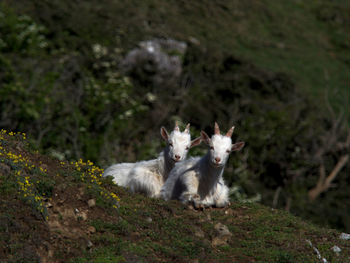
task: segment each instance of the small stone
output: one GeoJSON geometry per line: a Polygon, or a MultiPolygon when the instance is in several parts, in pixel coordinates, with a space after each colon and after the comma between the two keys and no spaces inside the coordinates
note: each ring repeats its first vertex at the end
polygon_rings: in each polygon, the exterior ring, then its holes
{"type": "Polygon", "coordinates": [[[227,226],[221,223],[217,223],[214,227],[214,228],[220,237],[221,236],[232,236],[232,234],[229,230],[227,226]]]}
{"type": "Polygon", "coordinates": [[[217,236],[212,239],[212,246],[218,246],[227,244],[228,239],[232,236],[232,234],[229,230],[227,226],[221,223],[217,223],[214,227],[217,233],[217,236]]]}
{"type": "Polygon", "coordinates": [[[76,208],[75,207],[74,211],[77,215],[80,211],[76,208]]]}
{"type": "Polygon", "coordinates": [[[195,236],[200,238],[204,238],[205,235],[203,231],[199,227],[195,229],[194,234],[195,236]]]}
{"type": "Polygon", "coordinates": [[[187,209],[192,210],[194,210],[194,207],[192,205],[188,205],[187,208],[187,209]]]}
{"type": "Polygon", "coordinates": [[[6,175],[10,174],[11,170],[10,166],[7,165],[3,163],[0,163],[0,174],[6,175]]]}
{"type": "Polygon", "coordinates": [[[233,210],[230,208],[228,208],[225,212],[226,215],[232,215],[233,214],[233,210]]]}
{"type": "Polygon", "coordinates": [[[86,213],[82,211],[83,212],[78,213],[77,215],[77,219],[80,220],[86,221],[87,219],[88,218],[86,213]]]}
{"type": "Polygon", "coordinates": [[[341,248],[338,247],[338,246],[334,246],[330,249],[337,254],[339,254],[341,252],[341,248]]]}
{"type": "Polygon", "coordinates": [[[211,221],[211,215],[208,213],[206,214],[207,220],[211,221]]]}
{"type": "Polygon", "coordinates": [[[49,221],[48,224],[50,228],[60,228],[61,226],[61,224],[57,221],[49,221]]]}
{"type": "Polygon", "coordinates": [[[340,237],[339,238],[343,240],[350,240],[350,234],[345,233],[341,233],[340,237]]]}
{"type": "Polygon", "coordinates": [[[215,247],[218,246],[226,245],[227,243],[227,239],[229,238],[225,237],[214,237],[212,240],[211,244],[215,247]]]}
{"type": "Polygon", "coordinates": [[[53,207],[52,203],[48,202],[46,205],[47,208],[52,208],[53,207]]]}
{"type": "Polygon", "coordinates": [[[88,233],[95,233],[96,231],[95,227],[91,226],[89,226],[88,229],[88,233]]]}
{"type": "Polygon", "coordinates": [[[84,194],[84,187],[83,189],[82,187],[78,189],[80,195],[83,196],[84,194]]]}
{"type": "Polygon", "coordinates": [[[278,44],[277,42],[277,48],[282,49],[286,48],[285,47],[285,44],[283,42],[279,42],[278,44]]]}
{"type": "Polygon", "coordinates": [[[148,217],[147,216],[146,220],[149,224],[150,223],[152,222],[152,218],[148,217]]]}
{"type": "Polygon", "coordinates": [[[130,238],[133,240],[139,240],[140,236],[141,236],[139,232],[133,232],[130,234],[130,238]]]}
{"type": "Polygon", "coordinates": [[[87,246],[89,249],[92,248],[93,244],[89,239],[87,242],[87,246]]]}
{"type": "Polygon", "coordinates": [[[96,203],[95,199],[89,199],[88,202],[88,206],[91,208],[95,206],[96,204],[96,203]]]}
{"type": "Polygon", "coordinates": [[[196,38],[192,36],[189,36],[188,39],[189,42],[194,45],[199,46],[200,45],[200,41],[196,38]]]}

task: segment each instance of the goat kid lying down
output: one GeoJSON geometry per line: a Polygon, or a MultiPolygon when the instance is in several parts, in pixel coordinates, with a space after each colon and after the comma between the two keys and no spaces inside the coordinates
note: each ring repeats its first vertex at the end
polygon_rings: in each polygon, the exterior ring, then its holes
{"type": "Polygon", "coordinates": [[[168,178],[161,190],[161,197],[166,200],[173,199],[181,200],[185,204],[193,204],[195,208],[200,208],[213,206],[218,207],[224,207],[229,205],[228,188],[225,184],[223,178],[223,173],[225,165],[231,152],[241,150],[244,146],[244,142],[239,142],[232,144],[231,138],[234,128],[233,126],[225,135],[221,135],[219,127],[215,122],[214,134],[211,139],[203,130],[201,133],[201,138],[209,147],[207,154],[202,157],[191,158],[185,161],[175,165],[168,178]]]}
{"type": "Polygon", "coordinates": [[[165,128],[162,126],[160,132],[163,139],[168,143],[160,154],[157,159],[132,163],[122,163],[113,165],[106,169],[103,176],[112,176],[115,183],[121,186],[128,188],[131,192],[136,193],[136,192],[145,194],[146,196],[155,197],[159,197],[161,188],[174,166],[178,162],[183,161],[186,157],[189,149],[201,143],[201,137],[194,139],[196,140],[191,141],[190,130],[189,132],[190,124],[188,124],[183,132],[181,132],[177,122],[173,131],[169,134],[165,128]]]}

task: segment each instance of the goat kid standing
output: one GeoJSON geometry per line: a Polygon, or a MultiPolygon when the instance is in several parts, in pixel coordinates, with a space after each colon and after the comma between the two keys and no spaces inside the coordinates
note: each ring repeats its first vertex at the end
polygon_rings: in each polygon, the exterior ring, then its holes
{"type": "Polygon", "coordinates": [[[225,135],[221,135],[219,127],[215,122],[214,134],[211,139],[203,130],[201,133],[201,139],[209,146],[209,150],[205,156],[192,158],[185,161],[180,164],[176,164],[161,190],[161,195],[165,200],[174,199],[180,200],[183,204],[193,204],[195,208],[200,208],[213,206],[218,207],[224,207],[229,205],[228,188],[225,184],[223,178],[223,173],[225,165],[231,152],[241,150],[244,146],[245,142],[240,142],[233,144],[231,138],[234,128],[233,126],[225,135]]]}
{"type": "Polygon", "coordinates": [[[190,124],[188,124],[183,132],[181,132],[177,122],[173,131],[169,134],[163,126],[160,131],[162,138],[168,143],[164,149],[160,154],[157,159],[132,163],[122,163],[113,165],[106,169],[103,176],[112,176],[115,183],[119,185],[127,188],[134,193],[142,193],[150,197],[159,197],[161,188],[176,163],[182,161],[186,158],[189,149],[201,143],[201,137],[194,139],[196,140],[191,141],[190,130],[189,132],[190,124]]]}

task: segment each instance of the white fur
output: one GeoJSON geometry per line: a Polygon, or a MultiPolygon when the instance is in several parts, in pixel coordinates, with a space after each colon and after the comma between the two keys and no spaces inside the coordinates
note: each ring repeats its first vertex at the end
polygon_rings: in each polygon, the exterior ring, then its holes
{"type": "Polygon", "coordinates": [[[225,136],[218,134],[214,134],[210,140],[204,132],[202,133],[202,138],[210,147],[207,154],[202,157],[196,157],[175,165],[168,178],[161,190],[161,195],[165,200],[174,199],[180,200],[185,204],[193,203],[194,207],[207,207],[211,206],[222,207],[229,205],[228,188],[224,182],[222,175],[231,150],[239,150],[243,147],[244,143],[238,143],[233,145],[230,137],[225,136]]]}
{"type": "Polygon", "coordinates": [[[160,154],[157,159],[146,161],[142,161],[135,163],[124,163],[113,165],[105,171],[104,176],[112,176],[115,183],[121,186],[129,188],[131,192],[143,193],[151,197],[159,197],[161,188],[168,176],[175,163],[184,160],[191,145],[191,137],[188,128],[183,132],[181,132],[176,125],[174,131],[169,135],[163,127],[161,133],[164,139],[167,140],[167,145],[163,151],[160,154]]]}
{"type": "Polygon", "coordinates": [[[121,186],[126,186],[128,182],[128,175],[133,167],[135,166],[135,163],[122,163],[118,164],[115,164],[107,168],[104,172],[103,176],[112,176],[114,182],[121,186]]]}

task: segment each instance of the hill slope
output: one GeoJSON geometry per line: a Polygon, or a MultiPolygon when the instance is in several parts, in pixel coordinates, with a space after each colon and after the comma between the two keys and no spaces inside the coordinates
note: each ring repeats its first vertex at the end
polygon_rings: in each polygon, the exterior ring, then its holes
{"type": "Polygon", "coordinates": [[[198,211],[185,207],[176,201],[167,202],[138,195],[133,195],[116,186],[108,179],[100,177],[102,170],[92,164],[81,160],[71,163],[56,161],[31,150],[26,141],[25,134],[0,131],[0,262],[234,262],[317,262],[317,254],[307,242],[311,242],[329,262],[348,262],[350,258],[350,241],[339,240],[340,233],[334,230],[319,228],[285,212],[254,204],[235,203],[224,209],[208,209],[204,211],[198,211]],[[338,255],[330,249],[336,244],[343,250],[338,255]]]}
{"type": "Polygon", "coordinates": [[[68,1],[30,1],[18,0],[15,5],[13,1],[6,1],[21,13],[29,14],[48,28],[55,44],[69,50],[77,50],[87,52],[96,42],[108,46],[114,45],[127,50],[133,47],[140,41],[156,37],[173,38],[185,41],[195,38],[205,46],[218,51],[233,54],[251,61],[262,68],[276,72],[284,72],[297,80],[298,86],[305,90],[323,98],[324,91],[328,90],[332,100],[348,110],[349,84],[350,48],[349,15],[350,5],[348,1],[290,1],[286,3],[278,0],[222,1],[168,1],[148,0],[141,3],[137,1],[90,1],[84,4],[68,1]]]}

